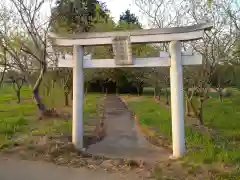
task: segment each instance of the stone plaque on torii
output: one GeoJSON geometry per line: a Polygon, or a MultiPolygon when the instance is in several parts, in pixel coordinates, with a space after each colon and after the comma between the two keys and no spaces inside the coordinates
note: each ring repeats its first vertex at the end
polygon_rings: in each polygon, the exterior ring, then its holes
{"type": "Polygon", "coordinates": [[[202,63],[202,58],[200,54],[194,54],[191,52],[181,52],[181,45],[180,41],[190,41],[203,38],[204,31],[212,29],[212,24],[199,24],[191,26],[159,29],[135,30],[127,32],[123,32],[119,31],[115,32],[97,32],[85,33],[63,36],[58,35],[51,33],[49,35],[55,45],[62,46],[73,46],[73,56],[66,56],[65,60],[60,58],[59,65],[61,67],[73,67],[73,116],[72,139],[73,144],[79,149],[83,148],[83,119],[84,77],[83,68],[95,68],[140,67],[149,67],[170,66],[171,104],[172,128],[173,157],[176,158],[183,156],[185,153],[184,117],[184,106],[182,65],[196,65],[202,63]],[[169,53],[161,51],[159,57],[139,58],[133,58],[131,52],[131,44],[136,43],[158,43],[161,42],[170,42],[169,53]],[[114,59],[92,59],[90,55],[84,56],[84,46],[101,45],[108,45],[113,44],[114,55],[114,59]]]}

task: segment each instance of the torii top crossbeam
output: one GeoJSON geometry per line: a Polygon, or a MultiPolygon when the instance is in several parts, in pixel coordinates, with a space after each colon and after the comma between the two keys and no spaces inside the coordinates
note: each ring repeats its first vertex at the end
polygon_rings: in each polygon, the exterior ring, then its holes
{"type": "Polygon", "coordinates": [[[112,38],[118,36],[130,36],[131,43],[157,43],[161,42],[180,41],[188,41],[193,40],[200,39],[204,36],[204,31],[212,29],[212,25],[208,23],[203,23],[205,24],[200,24],[189,26],[169,28],[144,29],[139,30],[125,31],[103,32],[90,32],[77,34],[65,35],[61,36],[53,33],[49,33],[49,37],[54,40],[54,44],[61,46],[67,46],[80,45],[84,46],[112,44],[112,38]]]}

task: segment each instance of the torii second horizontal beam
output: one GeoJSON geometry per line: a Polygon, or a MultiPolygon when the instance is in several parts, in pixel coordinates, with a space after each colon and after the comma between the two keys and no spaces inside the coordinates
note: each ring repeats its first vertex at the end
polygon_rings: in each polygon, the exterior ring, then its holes
{"type": "MultiPolygon", "coordinates": [[[[91,59],[91,57],[89,54],[88,56],[84,56],[83,67],[84,68],[86,69],[91,68],[112,68],[131,67],[169,67],[171,63],[169,57],[157,57],[141,58],[137,58],[133,60],[133,64],[131,65],[116,65],[114,59],[91,59]]],[[[189,55],[182,55],[182,65],[197,65],[202,64],[202,56],[199,54],[195,54],[191,56],[189,55]]],[[[73,67],[73,62],[70,58],[70,60],[60,60],[58,64],[58,67],[73,67]]]]}

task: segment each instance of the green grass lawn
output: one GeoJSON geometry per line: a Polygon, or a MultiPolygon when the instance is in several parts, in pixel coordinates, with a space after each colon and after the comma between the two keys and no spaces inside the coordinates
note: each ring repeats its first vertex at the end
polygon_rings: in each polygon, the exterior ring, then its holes
{"type": "MultiPolygon", "coordinates": [[[[20,104],[17,104],[17,99],[11,86],[7,86],[0,90],[1,95],[0,98],[0,111],[1,115],[0,120],[0,146],[10,141],[12,137],[18,133],[23,133],[28,131],[28,126],[33,118],[32,116],[36,111],[35,104],[31,101],[25,101],[20,104]]],[[[22,99],[29,98],[29,91],[27,88],[23,88],[22,93],[22,99]]]]}
{"type": "MultiPolygon", "coordinates": [[[[0,90],[0,115],[1,113],[0,122],[0,147],[1,147],[12,142],[14,138],[25,134],[29,134],[32,129],[36,129],[31,133],[44,133],[48,135],[52,134],[61,133],[71,133],[71,127],[72,123],[71,119],[66,120],[56,119],[38,120],[38,112],[36,104],[32,101],[32,95],[30,89],[27,87],[23,87],[21,94],[21,98],[22,100],[20,104],[17,104],[17,99],[11,86],[6,86],[0,90]]],[[[90,94],[85,97],[84,112],[84,119],[85,123],[91,116],[96,116],[97,110],[97,102],[99,99],[100,94],[90,94]]],[[[58,103],[58,107],[62,107],[61,110],[71,112],[71,107],[63,107],[63,94],[61,90],[57,88],[54,92],[52,96],[42,96],[44,101],[48,107],[55,107],[58,103]]]]}
{"type": "MultiPolygon", "coordinates": [[[[33,133],[38,134],[46,134],[50,135],[57,134],[70,134],[71,132],[72,127],[72,123],[71,119],[63,120],[55,119],[57,120],[53,119],[51,121],[45,122],[42,124],[40,128],[36,129],[33,133]]],[[[89,94],[85,97],[84,102],[85,100],[84,108],[84,112],[83,116],[84,124],[87,124],[88,120],[92,118],[93,117],[98,117],[97,107],[100,100],[100,94],[89,94]]],[[[63,110],[67,112],[72,111],[72,107],[64,107],[63,110]]]]}
{"type": "MultiPolygon", "coordinates": [[[[185,133],[187,149],[187,155],[183,160],[200,164],[213,164],[211,163],[230,165],[228,166],[233,166],[236,171],[238,171],[236,175],[233,170],[230,174],[223,173],[221,177],[232,179],[236,177],[240,177],[239,169],[240,165],[240,97],[238,93],[232,97],[224,99],[224,102],[219,102],[218,98],[212,98],[207,101],[204,107],[204,121],[206,126],[212,129],[216,132],[216,135],[199,131],[194,130],[188,126],[185,129],[185,133]]],[[[131,100],[127,101],[129,108],[133,111],[138,115],[140,123],[153,127],[162,135],[166,137],[171,141],[171,121],[170,108],[165,107],[160,105],[154,101],[152,97],[145,96],[138,100],[131,100]]]]}

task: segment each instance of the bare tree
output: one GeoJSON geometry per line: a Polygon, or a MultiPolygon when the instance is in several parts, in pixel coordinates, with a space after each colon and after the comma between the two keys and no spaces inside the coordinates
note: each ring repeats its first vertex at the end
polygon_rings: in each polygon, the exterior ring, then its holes
{"type": "Polygon", "coordinates": [[[73,85],[72,82],[73,82],[72,77],[73,79],[72,69],[68,68],[62,68],[58,70],[59,77],[61,82],[60,83],[63,88],[65,100],[64,103],[65,101],[65,106],[69,106],[69,95],[72,90],[73,85]]]}
{"type": "Polygon", "coordinates": [[[20,104],[21,100],[21,90],[25,81],[25,78],[23,77],[21,77],[21,75],[15,73],[9,77],[9,82],[12,83],[14,91],[15,91],[17,98],[17,103],[20,104]]]}
{"type": "Polygon", "coordinates": [[[89,84],[93,81],[97,79],[98,77],[97,71],[93,69],[85,69],[84,72],[84,76],[85,86],[84,84],[85,90],[85,94],[89,93],[88,92],[89,84]]]}
{"type": "MultiPolygon", "coordinates": [[[[194,50],[202,54],[203,58],[203,65],[195,69],[195,73],[191,67],[189,70],[191,77],[184,77],[185,85],[185,96],[187,100],[186,102],[189,102],[188,106],[191,105],[196,115],[199,119],[200,124],[203,124],[203,104],[208,98],[208,93],[212,83],[210,80],[216,69],[217,64],[221,61],[232,61],[233,57],[231,53],[236,40],[239,39],[239,20],[240,14],[239,1],[235,0],[221,0],[217,2],[211,2],[211,8],[209,8],[209,4],[204,1],[197,1],[193,0],[185,1],[177,1],[169,0],[165,1],[149,0],[145,1],[141,0],[135,0],[136,3],[140,10],[148,19],[151,27],[156,27],[160,28],[172,26],[181,26],[212,21],[214,27],[211,32],[206,33],[204,39],[194,42],[188,42],[183,45],[192,46],[194,50]],[[192,100],[195,94],[197,95],[199,102],[199,106],[197,109],[192,100]]],[[[165,43],[162,46],[167,50],[165,43]]]]}
{"type": "Polygon", "coordinates": [[[2,85],[6,71],[7,71],[7,60],[6,51],[7,50],[3,49],[0,55],[0,72],[1,76],[0,81],[0,87],[1,89],[2,85]]]}
{"type": "Polygon", "coordinates": [[[147,76],[147,72],[146,69],[140,68],[129,68],[127,74],[128,72],[128,78],[130,82],[132,82],[135,87],[136,87],[138,96],[140,96],[140,92],[142,87],[143,87],[144,81],[145,81],[147,76]]]}
{"type": "Polygon", "coordinates": [[[149,72],[146,78],[147,78],[147,80],[148,84],[152,86],[154,89],[154,97],[155,99],[158,93],[158,97],[160,101],[161,93],[160,94],[161,90],[161,69],[159,68],[151,68],[150,67],[149,72]]]}
{"type": "Polygon", "coordinates": [[[158,91],[158,99],[160,102],[161,95],[164,90],[165,98],[165,104],[168,105],[169,105],[169,93],[170,79],[169,68],[161,67],[157,67],[159,68],[151,68],[149,74],[147,74],[146,79],[147,83],[148,83],[154,87],[154,96],[155,98],[158,91]]]}
{"type": "Polygon", "coordinates": [[[47,69],[48,64],[52,57],[48,54],[47,49],[50,44],[47,39],[47,35],[51,22],[51,18],[47,17],[42,17],[41,11],[44,7],[45,0],[35,0],[31,1],[25,0],[8,0],[5,5],[3,3],[1,9],[8,16],[10,24],[4,28],[8,31],[7,35],[1,30],[1,35],[2,39],[1,46],[5,48],[11,58],[10,66],[16,67],[22,71],[27,77],[29,71],[38,71],[39,75],[37,79],[32,88],[33,96],[39,109],[41,114],[46,110],[46,108],[40,97],[39,92],[39,88],[41,84],[42,80],[47,69]],[[6,4],[7,4],[9,8],[7,8],[6,4]],[[14,30],[12,26],[16,28],[14,30]],[[15,46],[12,46],[14,42],[15,46]]]}

